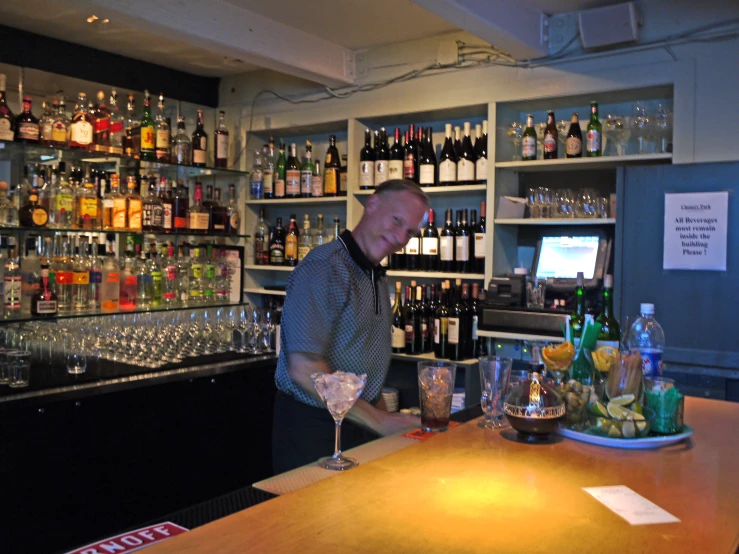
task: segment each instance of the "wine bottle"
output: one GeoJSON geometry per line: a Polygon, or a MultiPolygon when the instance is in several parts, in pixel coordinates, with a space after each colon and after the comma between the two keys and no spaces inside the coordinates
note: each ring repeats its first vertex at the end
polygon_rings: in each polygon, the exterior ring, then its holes
{"type": "Polygon", "coordinates": [[[437,163],[433,145],[431,128],[427,128],[425,137],[423,141],[423,148],[422,153],[419,159],[419,182],[420,186],[434,186],[436,183],[436,167],[437,163]]]}
{"type": "Polygon", "coordinates": [[[473,311],[471,308],[469,284],[465,283],[461,285],[461,304],[464,314],[464,326],[465,332],[463,336],[463,345],[462,349],[464,358],[472,358],[474,347],[474,342],[472,339],[472,328],[474,316],[473,311]]]}
{"type": "Polygon", "coordinates": [[[416,132],[415,138],[411,133],[411,140],[415,141],[416,149],[416,165],[415,169],[416,181],[420,186],[420,160],[423,154],[424,140],[423,127],[419,125],[416,132]]]}
{"type": "Polygon", "coordinates": [[[466,314],[461,302],[461,291],[457,286],[452,289],[452,300],[449,305],[448,328],[448,342],[449,360],[456,361],[464,359],[464,338],[466,329],[465,320],[466,314]]]}
{"type": "Polygon", "coordinates": [[[301,179],[301,169],[297,157],[297,148],[295,143],[290,143],[290,152],[285,167],[285,187],[286,197],[291,198],[299,198],[301,193],[300,187],[301,179]]]}
{"type": "Polygon", "coordinates": [[[419,230],[416,235],[409,240],[405,247],[405,261],[406,269],[412,271],[419,270],[421,266],[420,254],[421,238],[421,231],[419,230]]]}
{"type": "Polygon", "coordinates": [[[452,136],[452,124],[445,124],[445,140],[440,157],[439,164],[439,184],[443,186],[455,185],[457,181],[457,166],[458,158],[453,145],[452,136]]]}
{"type": "Polygon", "coordinates": [[[414,125],[410,124],[410,129],[406,131],[405,135],[404,158],[404,166],[403,171],[404,179],[417,183],[418,181],[416,170],[418,155],[418,151],[415,143],[414,130],[414,125]]]}
{"type": "Polygon", "coordinates": [[[582,156],[582,135],[579,120],[579,116],[577,112],[573,113],[572,112],[571,123],[566,140],[566,158],[576,158],[582,156]]]}
{"type": "Polygon", "coordinates": [[[374,188],[378,187],[383,183],[389,179],[389,173],[388,169],[389,163],[389,151],[387,147],[387,137],[385,128],[383,127],[378,134],[375,135],[375,157],[374,188]]]}
{"type": "Polygon", "coordinates": [[[404,322],[405,320],[405,354],[414,354],[418,353],[416,349],[416,340],[415,335],[416,331],[415,327],[416,313],[416,309],[411,297],[411,286],[406,286],[405,291],[404,322]]]}
{"type": "Polygon", "coordinates": [[[461,142],[459,159],[457,169],[458,171],[457,180],[459,184],[471,184],[475,179],[475,164],[476,160],[472,143],[470,136],[470,122],[464,122],[464,135],[461,142]]]}
{"type": "Polygon", "coordinates": [[[461,128],[458,126],[454,126],[454,147],[457,154],[458,158],[461,157],[462,152],[461,133],[461,128]]]}
{"type": "Polygon", "coordinates": [[[392,326],[391,331],[392,353],[403,353],[405,349],[405,326],[401,295],[401,282],[397,281],[395,288],[395,298],[392,313],[392,326]]]}
{"type": "Polygon", "coordinates": [[[433,351],[433,336],[434,312],[431,307],[427,294],[428,286],[424,284],[420,286],[421,290],[422,305],[424,313],[424,317],[423,321],[424,325],[422,329],[423,333],[423,344],[422,353],[425,353],[433,351]]]}
{"type": "Polygon", "coordinates": [[[472,261],[473,259],[473,272],[481,274],[485,272],[486,224],[486,202],[481,200],[480,207],[480,218],[476,225],[473,225],[471,229],[472,234],[473,250],[472,261]]]}
{"type": "Polygon", "coordinates": [[[452,209],[447,209],[445,213],[445,223],[440,233],[440,252],[439,269],[443,272],[451,272],[455,271],[455,249],[456,233],[452,223],[452,209]]]}
{"type": "Polygon", "coordinates": [[[558,159],[558,134],[554,112],[549,109],[547,117],[547,125],[544,133],[543,146],[543,159],[558,159]]]}
{"type": "Polygon", "coordinates": [[[403,179],[404,171],[404,150],[400,140],[400,129],[396,127],[394,137],[394,143],[390,151],[390,160],[388,166],[388,179],[393,180],[403,179]]]}
{"type": "Polygon", "coordinates": [[[449,321],[449,312],[447,304],[447,291],[445,283],[441,283],[440,300],[434,316],[434,353],[436,358],[445,359],[449,359],[448,325],[449,321]]]}
{"type": "Polygon", "coordinates": [[[439,234],[434,221],[434,209],[428,209],[428,221],[422,232],[421,243],[421,270],[428,271],[438,271],[439,265],[439,234]]]}
{"type": "Polygon", "coordinates": [[[341,167],[341,162],[336,144],[336,136],[332,134],[329,138],[329,146],[326,155],[324,169],[323,183],[325,196],[330,196],[335,197],[339,195],[341,167]]]}
{"type": "Polygon", "coordinates": [[[375,154],[371,144],[372,134],[370,129],[365,129],[365,142],[364,146],[360,152],[359,177],[359,185],[361,190],[368,190],[374,188],[375,154]]]}
{"type": "Polygon", "coordinates": [[[613,307],[613,275],[607,274],[604,278],[604,284],[602,294],[602,305],[600,314],[596,317],[595,322],[601,324],[601,328],[597,343],[597,347],[606,346],[610,346],[617,349],[620,348],[620,327],[618,321],[614,316],[613,307]]]}
{"type": "Polygon", "coordinates": [[[534,128],[534,119],[532,114],[528,114],[526,126],[523,133],[521,145],[522,150],[521,154],[524,161],[536,160],[537,155],[536,151],[537,147],[537,138],[536,131],[534,128]]]}
{"type": "Polygon", "coordinates": [[[457,272],[464,273],[470,272],[470,230],[467,224],[467,210],[457,210],[455,245],[456,262],[455,266],[457,272]]]}
{"type": "Polygon", "coordinates": [[[482,126],[482,134],[480,139],[475,141],[476,167],[475,173],[476,175],[476,180],[482,183],[487,183],[487,165],[488,131],[488,121],[483,119],[482,126]]]}
{"type": "Polygon", "coordinates": [[[286,184],[286,167],[285,146],[284,142],[280,139],[279,148],[279,155],[275,164],[274,177],[274,198],[284,198],[286,193],[285,182],[286,184]]]}
{"type": "Polygon", "coordinates": [[[401,270],[405,269],[405,247],[403,247],[390,255],[390,269],[395,270],[401,270]]]}

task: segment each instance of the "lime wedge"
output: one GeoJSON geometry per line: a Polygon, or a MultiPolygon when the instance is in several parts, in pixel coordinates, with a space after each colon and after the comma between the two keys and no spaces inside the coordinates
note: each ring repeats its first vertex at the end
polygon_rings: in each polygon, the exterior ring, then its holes
{"type": "Polygon", "coordinates": [[[610,399],[611,402],[620,406],[627,406],[633,403],[636,397],[632,394],[626,394],[610,399]]]}
{"type": "Polygon", "coordinates": [[[599,416],[608,417],[609,415],[606,409],[605,405],[604,405],[600,402],[594,402],[596,403],[591,406],[591,412],[596,415],[599,416]]]}
{"type": "Polygon", "coordinates": [[[632,410],[639,414],[643,414],[643,409],[642,405],[638,402],[634,402],[634,403],[631,407],[632,410]]]}
{"type": "Polygon", "coordinates": [[[644,436],[647,434],[648,430],[648,425],[646,421],[636,421],[635,423],[639,436],[644,436]]]}
{"type": "Polygon", "coordinates": [[[607,433],[613,425],[611,420],[607,417],[596,417],[595,428],[605,433],[607,433]]]}
{"type": "Polygon", "coordinates": [[[630,411],[617,404],[613,402],[609,402],[607,406],[607,411],[610,416],[615,419],[620,420],[626,420],[630,411]]]}
{"type": "Polygon", "coordinates": [[[624,412],[626,412],[626,419],[630,420],[639,421],[645,421],[645,416],[635,411],[627,409],[628,408],[623,408],[624,412]]]}
{"type": "Polygon", "coordinates": [[[608,436],[614,438],[621,438],[622,436],[621,432],[620,431],[616,425],[614,425],[609,429],[608,434],[608,436]]]}
{"type": "Polygon", "coordinates": [[[636,437],[636,429],[635,425],[633,421],[625,421],[622,425],[622,432],[624,438],[631,439],[636,437]]]}

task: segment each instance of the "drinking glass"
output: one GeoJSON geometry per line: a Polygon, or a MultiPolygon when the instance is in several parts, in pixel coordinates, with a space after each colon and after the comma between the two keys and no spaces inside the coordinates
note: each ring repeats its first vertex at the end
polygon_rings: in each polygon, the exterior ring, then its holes
{"type": "Polygon", "coordinates": [[[596,213],[596,217],[601,218],[609,218],[609,212],[610,202],[609,198],[604,197],[600,197],[596,199],[595,209],[596,213]]]}
{"type": "Polygon", "coordinates": [[[662,104],[658,104],[658,110],[654,117],[653,124],[654,130],[657,140],[657,151],[660,153],[666,153],[671,152],[672,148],[671,142],[672,126],[672,113],[662,104]]]}
{"type": "Polygon", "coordinates": [[[529,188],[527,198],[527,205],[529,209],[529,218],[535,218],[539,217],[539,214],[537,206],[537,188],[529,188]]]}
{"type": "Polygon", "coordinates": [[[30,381],[31,356],[31,352],[25,351],[12,351],[7,354],[9,378],[9,386],[12,388],[20,388],[28,386],[30,381]]]}
{"type": "Polygon", "coordinates": [[[418,362],[418,370],[419,392],[421,411],[421,420],[422,428],[428,432],[443,432],[447,430],[449,425],[456,373],[456,364],[442,361],[418,362]]]}
{"type": "Polygon", "coordinates": [[[543,142],[546,129],[547,123],[540,122],[535,124],[535,129],[537,137],[537,159],[543,159],[544,149],[543,142]]]}
{"type": "Polygon", "coordinates": [[[634,111],[634,116],[631,121],[631,125],[632,131],[638,142],[638,154],[647,154],[647,138],[650,134],[652,125],[647,113],[645,104],[642,102],[637,102],[634,111]]]}
{"type": "Polygon", "coordinates": [[[12,353],[20,351],[18,350],[3,348],[0,349],[0,384],[10,384],[10,378],[9,361],[8,356],[12,353]]]}
{"type": "Polygon", "coordinates": [[[559,142],[563,145],[565,145],[568,132],[569,131],[570,121],[564,120],[560,120],[556,125],[558,133],[559,142]]]}
{"type": "Polygon", "coordinates": [[[545,304],[546,288],[546,280],[539,280],[535,278],[526,281],[526,292],[527,308],[534,308],[543,309],[545,304]]]}
{"type": "Polygon", "coordinates": [[[64,352],[66,367],[69,374],[77,375],[85,373],[87,368],[87,358],[84,349],[83,342],[77,337],[72,334],[70,330],[64,340],[64,352]]]}
{"type": "Polygon", "coordinates": [[[484,428],[501,428],[507,425],[503,410],[503,394],[509,377],[513,359],[493,356],[484,356],[479,358],[479,368],[482,394],[481,403],[484,418],[478,421],[478,426],[484,428]]]}
{"type": "Polygon", "coordinates": [[[538,187],[535,201],[539,211],[539,217],[544,218],[550,218],[551,191],[545,187],[538,187]]]}
{"type": "Polygon", "coordinates": [[[608,140],[606,146],[605,155],[615,155],[622,156],[626,154],[626,146],[630,137],[631,133],[628,120],[622,115],[613,115],[609,114],[604,123],[604,133],[608,140]],[[612,146],[610,142],[612,139],[612,146]]]}
{"type": "Polygon", "coordinates": [[[521,160],[521,142],[523,131],[525,127],[522,123],[518,122],[513,122],[507,129],[507,135],[509,139],[513,144],[514,148],[513,161],[517,161],[521,160]]]}
{"type": "Polygon", "coordinates": [[[354,405],[361,394],[366,384],[366,374],[358,375],[338,371],[330,374],[324,373],[314,373],[311,377],[319,395],[329,411],[335,423],[335,446],[333,456],[318,459],[318,465],[327,469],[341,471],[347,470],[357,466],[359,462],[354,459],[345,457],[342,453],[340,439],[341,425],[345,416],[354,405]]]}

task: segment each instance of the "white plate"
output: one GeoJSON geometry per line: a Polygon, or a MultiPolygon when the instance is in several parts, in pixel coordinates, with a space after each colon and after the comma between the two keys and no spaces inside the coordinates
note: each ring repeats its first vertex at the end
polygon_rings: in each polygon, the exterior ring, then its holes
{"type": "Polygon", "coordinates": [[[584,442],[597,445],[625,449],[655,449],[680,442],[688,438],[693,435],[693,429],[684,424],[684,429],[682,433],[671,435],[629,439],[607,437],[560,428],[557,432],[565,437],[584,442]]]}

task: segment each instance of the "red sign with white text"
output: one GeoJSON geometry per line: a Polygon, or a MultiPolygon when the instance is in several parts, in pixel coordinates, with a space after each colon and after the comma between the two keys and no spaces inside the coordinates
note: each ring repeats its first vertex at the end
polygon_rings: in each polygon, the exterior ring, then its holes
{"type": "Polygon", "coordinates": [[[170,522],[165,522],[115,536],[80,548],[69,552],[66,554],[127,554],[144,548],[188,531],[188,529],[170,522]]]}

